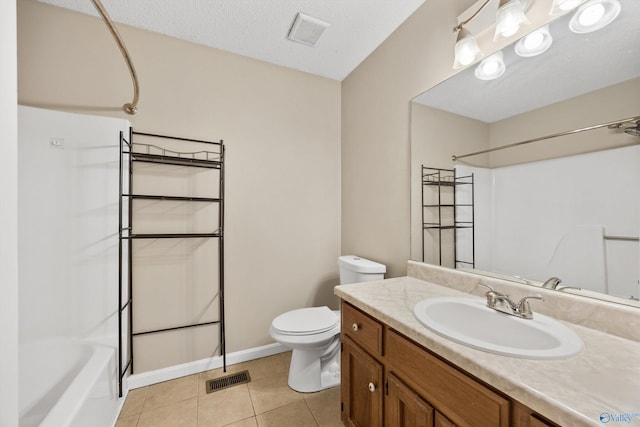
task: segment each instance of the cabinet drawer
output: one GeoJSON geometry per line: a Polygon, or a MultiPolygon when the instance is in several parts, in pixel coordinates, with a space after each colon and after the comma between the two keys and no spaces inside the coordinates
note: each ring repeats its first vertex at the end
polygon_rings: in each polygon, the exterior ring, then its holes
{"type": "Polygon", "coordinates": [[[557,427],[557,424],[544,419],[541,415],[537,414],[529,408],[516,401],[512,401],[512,424],[516,427],[557,427]]]}
{"type": "Polygon", "coordinates": [[[386,336],[385,351],[390,371],[398,373],[430,403],[440,412],[454,423],[460,426],[492,426],[507,427],[509,423],[509,404],[508,400],[439,359],[394,331],[388,330],[386,336]]]}
{"type": "Polygon", "coordinates": [[[343,302],[341,313],[342,317],[341,322],[342,333],[348,336],[359,345],[374,355],[382,355],[382,344],[383,328],[381,324],[356,308],[348,304],[343,302]]]}

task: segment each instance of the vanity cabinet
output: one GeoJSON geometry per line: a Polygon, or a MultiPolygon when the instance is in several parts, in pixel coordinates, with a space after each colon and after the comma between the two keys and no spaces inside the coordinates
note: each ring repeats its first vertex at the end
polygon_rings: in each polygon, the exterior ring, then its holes
{"type": "Polygon", "coordinates": [[[549,423],[525,406],[484,384],[385,325],[344,301],[342,307],[341,402],[342,420],[346,426],[371,427],[383,426],[392,427],[453,427],[457,426],[510,427],[551,427],[555,424],[549,423]]]}
{"type": "Polygon", "coordinates": [[[346,311],[342,311],[341,374],[341,405],[343,422],[347,426],[360,426],[383,427],[383,392],[384,388],[383,365],[379,360],[382,354],[383,327],[380,323],[349,305],[346,311]]]}
{"type": "Polygon", "coordinates": [[[342,341],[341,368],[341,400],[342,418],[345,425],[356,427],[362,426],[383,427],[383,387],[384,381],[382,364],[370,356],[346,336],[342,341]]]}

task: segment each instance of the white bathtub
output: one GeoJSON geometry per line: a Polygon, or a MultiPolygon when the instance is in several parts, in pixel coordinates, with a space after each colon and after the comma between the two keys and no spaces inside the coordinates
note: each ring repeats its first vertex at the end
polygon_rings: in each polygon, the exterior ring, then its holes
{"type": "Polygon", "coordinates": [[[117,374],[115,355],[115,348],[91,342],[63,340],[48,340],[34,343],[21,344],[19,351],[19,401],[20,427],[107,427],[113,425],[118,411],[117,374]]]}

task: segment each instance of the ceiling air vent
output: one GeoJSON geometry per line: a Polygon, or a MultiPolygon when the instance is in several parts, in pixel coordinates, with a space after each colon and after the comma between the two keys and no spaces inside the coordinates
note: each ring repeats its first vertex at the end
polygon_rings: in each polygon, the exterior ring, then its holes
{"type": "Polygon", "coordinates": [[[306,15],[302,13],[298,13],[287,37],[291,40],[311,46],[315,46],[325,29],[330,26],[330,24],[319,19],[306,15]]]}

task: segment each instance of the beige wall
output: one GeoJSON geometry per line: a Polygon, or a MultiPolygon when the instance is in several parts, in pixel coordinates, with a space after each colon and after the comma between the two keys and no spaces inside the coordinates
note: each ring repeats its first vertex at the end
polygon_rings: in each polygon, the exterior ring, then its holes
{"type": "Polygon", "coordinates": [[[343,81],[342,90],[342,252],[357,254],[386,264],[388,268],[387,278],[406,274],[406,263],[410,256],[410,101],[414,97],[452,74],[454,35],[452,31],[457,15],[474,2],[467,0],[428,0],[348,77],[343,81]]]}
{"type": "MultiPolygon", "coordinates": [[[[552,134],[583,128],[631,117],[637,116],[640,109],[640,78],[637,78],[598,90],[506,119],[491,124],[490,146],[495,147],[552,134]]],[[[491,153],[490,167],[497,167],[505,165],[552,158],[623,146],[637,143],[637,138],[618,131],[613,131],[605,128],[551,139],[491,153]]]]}
{"type": "MultiPolygon", "coordinates": [[[[267,328],[275,316],[290,309],[319,304],[337,305],[331,289],[338,282],[337,259],[340,253],[340,128],[341,86],[338,82],[129,27],[119,27],[140,77],[141,95],[138,115],[127,116],[119,110],[121,105],[131,100],[131,85],[126,67],[115,44],[103,23],[98,19],[27,0],[18,0],[19,103],[29,105],[128,118],[136,129],[200,139],[224,139],[227,146],[225,242],[226,246],[226,285],[227,349],[231,352],[271,343],[267,328]]],[[[210,356],[210,334],[193,330],[149,345],[149,349],[161,349],[139,371],[210,356]]]]}
{"type": "Polygon", "coordinates": [[[0,124],[3,136],[0,145],[2,152],[0,159],[0,199],[2,203],[0,214],[3,224],[2,238],[0,240],[0,279],[2,294],[0,301],[0,334],[2,338],[2,350],[0,356],[0,427],[10,427],[18,425],[18,341],[18,262],[17,255],[18,241],[17,230],[18,226],[17,197],[17,123],[16,18],[16,2],[9,1],[0,3],[0,88],[0,124]]]}

